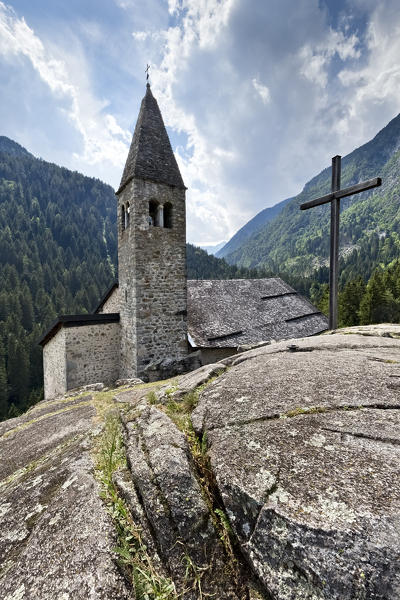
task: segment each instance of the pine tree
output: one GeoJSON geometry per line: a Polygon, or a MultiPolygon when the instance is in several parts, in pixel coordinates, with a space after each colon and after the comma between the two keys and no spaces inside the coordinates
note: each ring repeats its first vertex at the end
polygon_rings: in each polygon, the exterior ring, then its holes
{"type": "Polygon", "coordinates": [[[22,290],[20,296],[20,304],[22,313],[21,320],[22,325],[27,332],[31,331],[33,326],[34,314],[33,308],[32,297],[29,289],[27,285],[25,285],[22,290]]]}
{"type": "Polygon", "coordinates": [[[365,284],[362,278],[359,277],[346,284],[343,290],[339,295],[339,327],[348,326],[354,326],[359,324],[359,318],[360,304],[365,292],[365,284]]]}
{"type": "Polygon", "coordinates": [[[320,292],[320,298],[317,304],[319,310],[327,316],[328,316],[329,312],[329,285],[324,283],[321,287],[320,292]]]}
{"type": "Polygon", "coordinates": [[[364,325],[368,324],[388,322],[393,322],[398,317],[398,302],[395,300],[391,291],[385,288],[383,275],[381,271],[376,269],[367,284],[366,292],[361,300],[359,313],[360,317],[360,323],[364,325]]]}
{"type": "Polygon", "coordinates": [[[4,420],[7,416],[8,410],[8,393],[7,378],[5,362],[5,352],[0,338],[0,420],[4,420]]]}
{"type": "Polygon", "coordinates": [[[30,382],[29,371],[29,362],[27,352],[22,343],[19,342],[13,334],[10,333],[8,343],[8,358],[7,363],[8,379],[10,387],[10,398],[19,409],[24,409],[27,404],[29,393],[30,382]]]}

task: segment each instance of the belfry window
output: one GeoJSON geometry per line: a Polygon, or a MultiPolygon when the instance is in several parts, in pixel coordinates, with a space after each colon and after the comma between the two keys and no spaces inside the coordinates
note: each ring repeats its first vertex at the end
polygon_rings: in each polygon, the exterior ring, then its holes
{"type": "Polygon", "coordinates": [[[149,205],[149,214],[148,219],[150,227],[151,226],[158,226],[158,204],[159,203],[154,200],[150,200],[149,205]]]}
{"type": "Polygon", "coordinates": [[[154,226],[162,228],[172,228],[172,205],[169,203],[164,204],[166,205],[161,204],[155,200],[149,200],[149,209],[148,220],[149,226],[154,226]]]}
{"type": "Polygon", "coordinates": [[[167,228],[172,228],[173,224],[172,219],[172,204],[167,202],[164,206],[164,227],[167,228]]]}
{"type": "Polygon", "coordinates": [[[129,227],[130,223],[130,206],[129,201],[126,206],[125,219],[125,226],[126,228],[129,227]]]}
{"type": "Polygon", "coordinates": [[[121,207],[121,226],[122,230],[124,230],[126,226],[126,222],[125,207],[123,204],[121,207]]]}

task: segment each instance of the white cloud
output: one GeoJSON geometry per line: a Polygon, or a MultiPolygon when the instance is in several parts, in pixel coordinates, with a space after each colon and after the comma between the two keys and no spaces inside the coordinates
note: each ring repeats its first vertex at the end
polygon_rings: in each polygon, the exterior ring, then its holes
{"type": "Polygon", "coordinates": [[[51,44],[43,31],[36,32],[0,0],[0,58],[28,71],[48,87],[56,105],[80,141],[67,165],[115,182],[122,171],[131,135],[124,126],[135,119],[140,98],[135,90],[136,80],[140,81],[140,94],[144,93],[146,62],[151,64],[151,83],[166,123],[179,141],[176,153],[188,191],[188,235],[191,240],[210,242],[227,238],[258,211],[300,191],[306,181],[330,163],[331,156],[338,153],[343,155],[369,139],[399,111],[400,57],[400,16],[397,0],[350,0],[334,27],[318,0],[268,2],[255,0],[250,10],[245,0],[114,0],[114,8],[122,23],[119,29],[99,20],[87,23],[81,17],[69,43],[58,33],[51,44]],[[108,55],[124,73],[102,87],[98,85],[98,74],[106,70],[93,51],[107,37],[108,55]]]}
{"type": "Polygon", "coordinates": [[[120,168],[126,156],[130,136],[129,132],[122,130],[117,124],[114,117],[105,111],[108,102],[96,99],[92,92],[84,57],[80,52],[66,54],[60,47],[48,48],[27,24],[24,19],[17,16],[13,9],[0,2],[0,57],[11,58],[22,56],[29,60],[35,72],[48,87],[60,103],[60,111],[66,116],[82,137],[84,147],[74,155],[78,164],[85,162],[92,165],[106,161],[120,168]]]}
{"type": "Polygon", "coordinates": [[[345,154],[367,140],[397,112],[399,104],[395,91],[399,86],[396,56],[400,55],[399,41],[382,44],[387,24],[380,30],[374,20],[380,9],[373,9],[367,49],[362,30],[350,27],[350,18],[342,18],[337,30],[330,26],[314,0],[307,0],[295,6],[288,0],[283,1],[278,11],[259,3],[249,13],[245,2],[187,1],[169,3],[170,12],[181,19],[178,24],[164,31],[166,40],[159,69],[153,71],[154,89],[169,127],[187,133],[191,154],[188,159],[182,151],[178,157],[188,187],[189,237],[198,240],[202,222],[205,241],[227,237],[258,211],[300,191],[306,181],[329,163],[333,153],[345,154]],[[377,103],[386,105],[385,116],[376,120],[375,111],[369,120],[365,112],[368,93],[377,103]],[[379,69],[363,68],[364,63],[384,63],[383,51],[390,67],[379,74],[379,69]],[[357,104],[363,116],[363,124],[356,114],[357,104]],[[265,104],[269,106],[268,115],[263,108],[265,104]]]}
{"type": "Polygon", "coordinates": [[[146,40],[149,37],[150,33],[145,31],[135,31],[137,32],[133,32],[132,35],[136,41],[142,42],[146,40]]]}
{"type": "Polygon", "coordinates": [[[255,78],[254,79],[253,77],[252,82],[254,88],[261,98],[264,104],[268,104],[271,100],[271,96],[268,87],[262,84],[255,78]]]}
{"type": "Polygon", "coordinates": [[[309,42],[301,48],[299,54],[302,64],[300,70],[301,74],[324,89],[327,85],[328,81],[328,69],[332,60],[336,53],[342,61],[360,58],[361,52],[357,47],[359,40],[355,34],[351,34],[346,37],[345,33],[341,31],[335,31],[330,28],[323,41],[316,44],[309,42]]]}

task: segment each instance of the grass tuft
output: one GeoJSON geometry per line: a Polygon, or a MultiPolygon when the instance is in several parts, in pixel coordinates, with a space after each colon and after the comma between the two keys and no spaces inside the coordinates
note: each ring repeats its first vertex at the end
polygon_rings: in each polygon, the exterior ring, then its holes
{"type": "Polygon", "coordinates": [[[106,415],[104,429],[98,440],[95,459],[97,477],[101,485],[101,496],[113,521],[117,535],[118,543],[114,550],[118,558],[118,564],[132,585],[136,600],[179,600],[174,584],[170,579],[159,574],[155,568],[142,537],[141,528],[134,523],[127,504],[120,496],[113,480],[113,475],[117,470],[126,468],[126,457],[118,414],[114,410],[106,415]]]}

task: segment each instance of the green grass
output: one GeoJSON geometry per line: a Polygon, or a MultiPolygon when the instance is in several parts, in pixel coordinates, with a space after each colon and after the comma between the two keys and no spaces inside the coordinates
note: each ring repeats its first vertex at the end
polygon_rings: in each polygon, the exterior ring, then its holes
{"type": "Polygon", "coordinates": [[[118,490],[113,480],[113,474],[118,470],[127,468],[125,451],[118,414],[114,411],[106,415],[104,429],[98,440],[95,457],[96,471],[97,477],[101,485],[101,496],[113,521],[117,536],[118,543],[114,550],[118,558],[119,565],[132,585],[136,600],[179,600],[174,583],[168,578],[158,573],[143,541],[141,528],[134,522],[126,502],[120,496],[118,490]]]}

